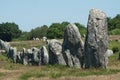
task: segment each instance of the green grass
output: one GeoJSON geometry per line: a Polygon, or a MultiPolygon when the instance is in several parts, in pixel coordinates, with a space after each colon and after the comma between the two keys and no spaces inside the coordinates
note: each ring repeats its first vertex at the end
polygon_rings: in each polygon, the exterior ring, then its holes
{"type": "Polygon", "coordinates": [[[119,51],[120,49],[120,44],[119,46],[120,42],[116,41],[109,41],[109,49],[112,49],[114,47],[118,47],[119,51]]]}
{"type": "Polygon", "coordinates": [[[65,66],[57,65],[53,66],[49,65],[47,66],[42,66],[41,69],[28,70],[28,71],[24,73],[20,76],[20,80],[27,80],[32,77],[36,78],[47,77],[53,79],[59,78],[62,77],[68,77],[72,76],[77,77],[83,77],[93,75],[98,75],[96,76],[100,75],[104,75],[115,74],[119,72],[120,72],[120,70],[116,69],[88,69],[90,70],[86,69],[82,69],[70,68],[65,66]]]}
{"type": "MultiPolygon", "coordinates": [[[[115,74],[119,72],[120,72],[120,69],[112,69],[113,66],[115,66],[119,67],[120,65],[120,61],[118,59],[118,52],[117,52],[109,58],[109,62],[108,66],[111,68],[105,69],[93,69],[95,68],[91,69],[87,70],[88,69],[82,69],[70,68],[65,66],[57,65],[52,66],[50,65],[40,67],[42,68],[38,70],[38,69],[32,71],[28,71],[27,73],[31,74],[30,75],[26,75],[26,72],[22,75],[21,75],[20,79],[24,79],[22,78],[27,77],[27,78],[23,80],[25,80],[29,79],[31,77],[36,77],[34,78],[38,77],[36,78],[45,77],[53,78],[57,79],[55,78],[66,77],[72,76],[76,77],[80,77],[80,76],[82,77],[92,75],[104,75],[115,74]]],[[[113,42],[109,42],[109,49],[112,49],[114,47],[118,47],[120,51],[120,45],[117,45],[120,43],[116,41],[111,41],[113,42]]]]}
{"type": "Polygon", "coordinates": [[[0,72],[0,77],[5,76],[3,75],[5,74],[0,72]]]}
{"type": "Polygon", "coordinates": [[[0,61],[7,61],[8,59],[6,53],[0,53],[0,61]]]}
{"type": "Polygon", "coordinates": [[[46,44],[42,41],[18,41],[20,42],[15,41],[17,42],[12,42],[9,44],[13,47],[17,47],[18,51],[22,51],[24,49],[22,48],[31,49],[32,47],[36,47],[39,48],[43,46],[44,45],[46,44]]]}
{"type": "MultiPolygon", "coordinates": [[[[0,54],[0,68],[6,69],[9,70],[23,70],[22,74],[19,77],[20,80],[28,80],[30,78],[40,78],[47,77],[53,79],[64,77],[83,77],[93,75],[108,75],[113,74],[120,73],[120,67],[119,69],[120,63],[119,59],[118,61],[118,56],[120,49],[120,45],[119,45],[120,43],[116,41],[113,41],[109,42],[109,49],[112,49],[114,47],[118,47],[119,49],[119,51],[115,53],[115,54],[110,57],[109,56],[109,60],[108,69],[97,69],[93,68],[89,69],[84,69],[70,68],[65,66],[59,65],[54,65],[38,66],[25,66],[21,64],[16,64],[12,63],[12,61],[6,57],[6,54],[0,54]]],[[[20,48],[20,51],[23,47],[28,48],[30,48],[34,46],[35,48],[35,46],[40,48],[41,46],[46,45],[43,42],[39,41],[27,41],[23,42],[23,41],[21,42],[11,43],[12,46],[18,47],[18,51],[20,48]]],[[[0,76],[4,75],[2,74],[4,73],[0,73],[0,76]]]]}
{"type": "Polygon", "coordinates": [[[116,47],[118,48],[118,52],[115,52],[114,55],[110,56],[109,58],[109,62],[108,66],[111,67],[115,67],[113,66],[118,67],[120,66],[120,60],[118,60],[119,55],[120,51],[120,42],[113,40],[115,41],[110,41],[109,44],[109,49],[113,49],[111,48],[116,47]]]}

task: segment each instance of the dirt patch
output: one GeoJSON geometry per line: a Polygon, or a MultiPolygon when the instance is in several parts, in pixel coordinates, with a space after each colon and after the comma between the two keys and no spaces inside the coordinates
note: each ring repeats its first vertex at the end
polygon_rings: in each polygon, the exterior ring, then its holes
{"type": "Polygon", "coordinates": [[[109,38],[109,40],[120,40],[120,35],[110,35],[109,38]]]}
{"type": "Polygon", "coordinates": [[[119,76],[120,78],[120,73],[116,74],[110,75],[105,75],[95,76],[94,74],[94,76],[80,77],[64,77],[55,79],[47,78],[31,78],[28,80],[120,80],[119,76]]]}
{"type": "Polygon", "coordinates": [[[0,80],[18,80],[20,75],[21,75],[23,71],[21,70],[10,70],[0,69],[0,73],[3,73],[4,75],[0,77],[0,80]]]}

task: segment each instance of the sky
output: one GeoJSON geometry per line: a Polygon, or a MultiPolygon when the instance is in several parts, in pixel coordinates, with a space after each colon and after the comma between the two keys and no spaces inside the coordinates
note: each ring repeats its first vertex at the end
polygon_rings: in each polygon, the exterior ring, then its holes
{"type": "Polygon", "coordinates": [[[13,22],[19,25],[19,28],[23,31],[30,31],[30,30],[43,25],[47,25],[49,26],[53,23],[60,23],[64,21],[67,21],[71,23],[78,22],[84,25],[85,27],[87,24],[89,12],[90,9],[94,8],[99,9],[105,12],[108,17],[114,17],[117,15],[115,14],[120,14],[120,0],[0,0],[0,23],[5,22],[13,22]]]}

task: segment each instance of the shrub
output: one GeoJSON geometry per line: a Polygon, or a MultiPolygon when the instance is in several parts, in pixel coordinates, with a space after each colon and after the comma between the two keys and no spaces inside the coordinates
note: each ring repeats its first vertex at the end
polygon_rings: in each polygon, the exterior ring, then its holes
{"type": "Polygon", "coordinates": [[[115,53],[119,51],[119,48],[118,47],[114,47],[112,48],[113,52],[114,53],[115,53]]]}

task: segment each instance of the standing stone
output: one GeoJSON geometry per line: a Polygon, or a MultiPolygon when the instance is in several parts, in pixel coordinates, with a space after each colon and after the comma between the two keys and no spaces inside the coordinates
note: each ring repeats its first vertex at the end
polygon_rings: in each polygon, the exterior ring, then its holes
{"type": "Polygon", "coordinates": [[[7,54],[9,53],[9,48],[11,47],[10,44],[11,43],[5,42],[4,43],[4,48],[7,54]]]}
{"type": "Polygon", "coordinates": [[[4,41],[0,39],[0,49],[3,49],[7,52],[5,53],[9,53],[10,43],[6,42],[4,42],[4,41]]]}
{"type": "Polygon", "coordinates": [[[48,52],[45,46],[44,45],[41,49],[41,60],[42,64],[48,64],[49,62],[49,57],[48,52]]]}
{"type": "Polygon", "coordinates": [[[3,46],[2,45],[3,42],[0,38],[0,48],[1,50],[3,46]]]}
{"type": "Polygon", "coordinates": [[[13,49],[13,60],[15,64],[17,61],[17,48],[15,46],[13,49]]]}
{"type": "Polygon", "coordinates": [[[17,60],[17,48],[15,47],[10,47],[9,49],[8,58],[12,59],[15,64],[17,60]]]}
{"type": "MultiPolygon", "coordinates": [[[[39,49],[38,49],[35,47],[33,47],[32,50],[32,56],[33,54],[32,59],[32,64],[36,65],[40,65],[41,61],[40,63],[39,54],[39,49]]],[[[30,56],[30,58],[31,58],[31,57],[30,56]]]]}
{"type": "Polygon", "coordinates": [[[81,36],[78,29],[76,25],[72,24],[69,24],[66,28],[64,34],[64,39],[62,47],[63,45],[63,50],[62,48],[63,51],[65,60],[68,66],[73,67],[81,68],[83,65],[84,58],[83,57],[83,52],[84,46],[83,42],[81,38],[81,36]]]}
{"type": "Polygon", "coordinates": [[[23,49],[22,53],[23,51],[22,56],[22,62],[24,65],[28,65],[28,58],[27,51],[24,47],[23,49]]]}
{"type": "Polygon", "coordinates": [[[21,52],[17,52],[17,56],[16,63],[22,63],[21,52]]]}
{"type": "Polygon", "coordinates": [[[62,46],[60,42],[59,42],[55,39],[54,39],[50,41],[49,44],[49,63],[52,64],[57,64],[66,65],[65,61],[63,57],[62,50],[62,46]]]}
{"type": "Polygon", "coordinates": [[[107,50],[108,42],[107,26],[107,17],[105,13],[100,10],[95,9],[91,9],[89,13],[89,17],[87,27],[87,34],[85,44],[85,66],[86,68],[95,67],[95,68],[99,67],[103,67],[103,68],[105,67],[104,63],[105,65],[105,54],[107,50]]]}

